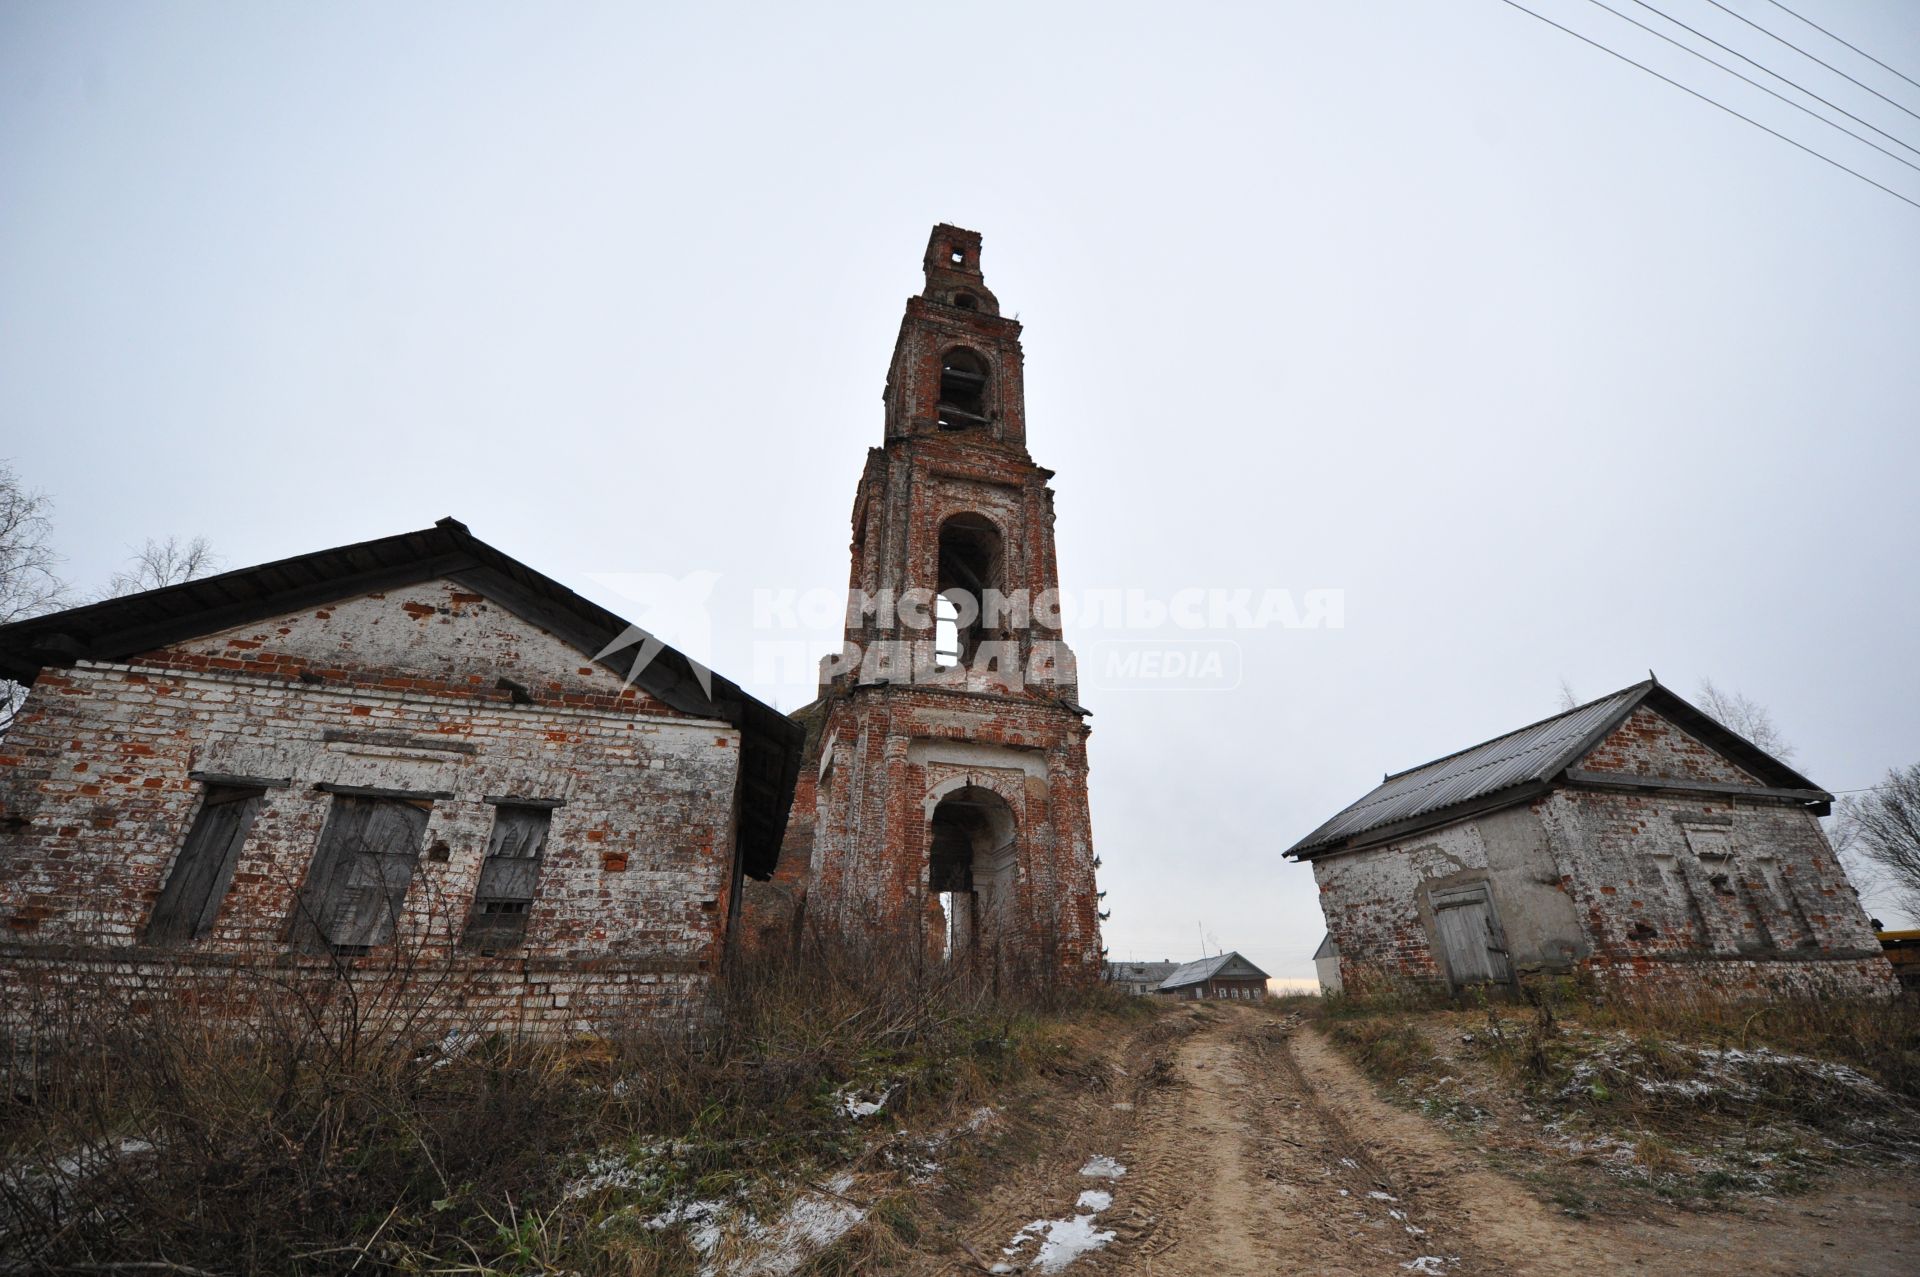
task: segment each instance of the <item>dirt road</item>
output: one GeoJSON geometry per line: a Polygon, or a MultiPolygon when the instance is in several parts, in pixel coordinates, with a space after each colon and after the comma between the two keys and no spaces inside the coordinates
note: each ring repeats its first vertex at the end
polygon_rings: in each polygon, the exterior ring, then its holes
{"type": "Polygon", "coordinates": [[[1791,1273],[1906,1274],[1920,1270],[1920,1199],[1908,1180],[1891,1187],[1862,1178],[1811,1197],[1755,1206],[1742,1213],[1687,1214],[1654,1208],[1637,1220],[1574,1221],[1544,1203],[1417,1114],[1390,1105],[1307,1025],[1247,1008],[1212,1006],[1167,1017],[1138,1039],[1112,1044],[1108,1077],[1092,1078],[1033,1134],[1031,1159],[988,1188],[965,1226],[960,1258],[949,1255],[921,1271],[1063,1272],[1161,1277],[1272,1277],[1277,1274],[1591,1274],[1659,1270],[1664,1274],[1791,1273]]]}

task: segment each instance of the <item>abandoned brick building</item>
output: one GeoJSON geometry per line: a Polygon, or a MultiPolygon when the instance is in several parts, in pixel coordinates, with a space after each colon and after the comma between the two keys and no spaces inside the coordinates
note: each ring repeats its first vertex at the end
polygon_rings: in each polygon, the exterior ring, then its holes
{"type": "Polygon", "coordinates": [[[788,719],[666,648],[637,671],[625,622],[444,520],[433,527],[78,608],[0,628],[0,674],[33,685],[19,717],[0,745],[0,1003],[22,1009],[38,989],[114,987],[222,999],[311,976],[371,986],[390,981],[398,954],[444,996],[440,1011],[477,1025],[566,1032],[647,1016],[700,994],[737,918],[741,877],[773,871],[798,765],[801,731],[788,719]]]}
{"type": "Polygon", "coordinates": [[[1051,473],[1027,454],[1019,322],[1003,316],[981,273],[979,234],[944,225],[934,227],[924,260],[925,290],[908,300],[884,389],[884,445],[870,450],[852,511],[851,596],[843,654],[823,665],[821,698],[798,715],[808,732],[787,845],[773,885],[752,898],[758,928],[776,937],[804,925],[833,931],[902,936],[933,959],[1089,981],[1099,978],[1101,951],[1087,793],[1087,711],[1078,704],[1074,666],[1048,602],[1058,591],[1051,473]]]}
{"type": "Polygon", "coordinates": [[[1299,841],[1285,854],[1312,864],[1343,988],[1354,992],[1398,980],[1444,982],[1452,988],[1510,980],[1529,972],[1576,972],[1738,992],[1783,991],[1882,995],[1895,983],[1854,892],[1816,818],[1830,810],[1831,795],[1652,680],[1394,776],[1299,841]]]}

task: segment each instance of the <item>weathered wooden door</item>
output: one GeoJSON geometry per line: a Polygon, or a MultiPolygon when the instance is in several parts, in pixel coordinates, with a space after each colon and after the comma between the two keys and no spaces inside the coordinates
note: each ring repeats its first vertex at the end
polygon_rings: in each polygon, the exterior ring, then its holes
{"type": "Polygon", "coordinates": [[[1510,965],[1488,892],[1482,885],[1463,889],[1435,893],[1433,897],[1436,930],[1450,982],[1455,988],[1473,984],[1507,982],[1510,978],[1510,965]]]}

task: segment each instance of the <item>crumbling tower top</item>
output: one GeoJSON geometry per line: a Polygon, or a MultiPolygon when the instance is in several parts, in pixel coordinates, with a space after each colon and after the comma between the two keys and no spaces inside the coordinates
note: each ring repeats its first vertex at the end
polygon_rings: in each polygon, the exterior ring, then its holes
{"type": "Polygon", "coordinates": [[[926,286],[922,295],[928,299],[965,310],[972,310],[998,316],[998,301],[985,285],[980,263],[981,239],[980,233],[942,223],[933,228],[924,260],[926,286]]]}
{"type": "Polygon", "coordinates": [[[981,234],[944,223],[934,226],[923,261],[925,287],[920,295],[909,297],[890,366],[884,399],[887,443],[939,437],[956,446],[980,445],[1023,452],[1025,440],[1019,321],[1001,315],[998,300],[986,286],[980,264],[981,234]]]}

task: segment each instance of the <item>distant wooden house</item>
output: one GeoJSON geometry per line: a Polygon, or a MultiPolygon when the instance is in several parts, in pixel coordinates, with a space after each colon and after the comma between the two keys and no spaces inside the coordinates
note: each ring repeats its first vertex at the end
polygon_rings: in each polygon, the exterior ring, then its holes
{"type": "Polygon", "coordinates": [[[1182,965],[1167,959],[1156,962],[1106,962],[1105,977],[1108,983],[1137,996],[1150,995],[1157,992],[1160,985],[1182,965]]]}
{"type": "Polygon", "coordinates": [[[1157,990],[1158,994],[1185,1000],[1219,999],[1232,1000],[1259,1000],[1265,998],[1268,974],[1236,952],[1229,952],[1189,962],[1178,967],[1162,981],[1157,990]]]}

